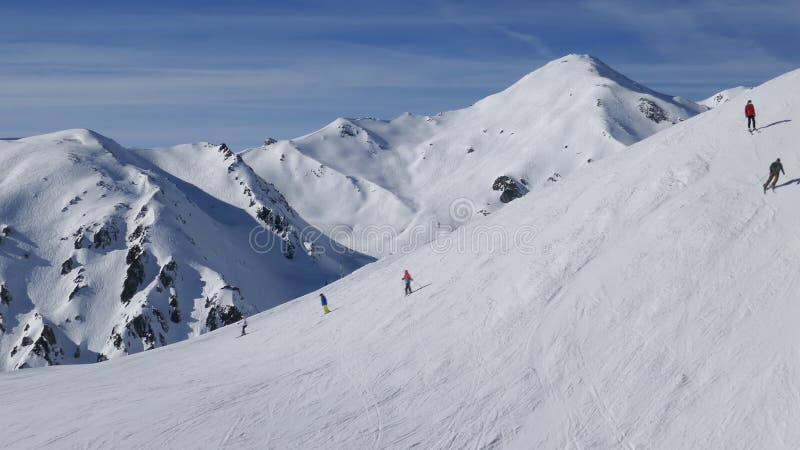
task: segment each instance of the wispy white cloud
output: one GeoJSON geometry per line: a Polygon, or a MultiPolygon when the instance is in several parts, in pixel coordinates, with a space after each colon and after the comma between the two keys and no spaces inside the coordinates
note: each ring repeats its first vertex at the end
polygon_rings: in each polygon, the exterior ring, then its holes
{"type": "Polygon", "coordinates": [[[665,92],[697,98],[709,95],[716,89],[765,80],[797,66],[798,54],[785,44],[777,48],[760,35],[771,32],[797,39],[800,19],[800,0],[753,2],[736,0],[660,1],[494,1],[415,0],[406,3],[356,2],[346,0],[342,3],[320,3],[323,7],[302,11],[288,3],[244,13],[233,4],[224,10],[159,8],[158,12],[144,13],[129,5],[120,12],[116,6],[82,11],[65,6],[57,13],[3,7],[5,23],[0,33],[0,122],[11,131],[46,122],[49,129],[104,124],[105,129],[146,136],[149,128],[186,137],[192,130],[239,133],[241,140],[272,134],[285,137],[308,132],[339,115],[375,115],[387,117],[405,110],[428,113],[465,106],[508,85],[550,59],[566,53],[592,53],[638,81],[665,92]],[[132,119],[118,118],[136,112],[132,119]]]}
{"type": "Polygon", "coordinates": [[[444,22],[457,25],[466,32],[472,32],[476,27],[480,30],[489,30],[501,36],[524,44],[535,51],[535,56],[545,61],[553,59],[559,55],[550,48],[540,36],[530,31],[531,27],[552,15],[554,11],[545,5],[534,12],[528,6],[516,5],[512,8],[513,14],[509,14],[508,8],[494,7],[489,9],[483,6],[467,5],[444,0],[438,3],[439,14],[444,22]],[[525,31],[521,31],[514,26],[516,24],[524,24],[525,31]]]}
{"type": "Polygon", "coordinates": [[[800,60],[795,52],[787,53],[785,45],[771,46],[765,35],[772,30],[781,30],[789,40],[800,38],[800,2],[793,0],[777,0],[773,2],[754,2],[735,0],[701,0],[690,2],[643,0],[634,2],[624,2],[609,0],[582,1],[578,7],[592,15],[594,21],[604,28],[615,27],[633,35],[633,44],[642,48],[634,53],[626,53],[623,47],[607,61],[639,81],[664,91],[675,90],[688,97],[703,98],[720,89],[742,84],[758,84],[782,73],[798,67],[800,60]]]}
{"type": "Polygon", "coordinates": [[[800,2],[779,0],[770,5],[760,1],[756,6],[749,2],[734,0],[723,2],[712,0],[701,0],[690,2],[660,2],[645,0],[634,2],[622,2],[610,0],[592,0],[579,3],[581,8],[592,13],[596,20],[605,21],[636,33],[640,41],[662,57],[686,60],[727,61],[742,58],[767,58],[776,54],[757,40],[753,31],[762,31],[752,26],[778,26],[785,25],[800,26],[800,2]]]}
{"type": "MultiPolygon", "coordinates": [[[[342,45],[336,53],[317,51],[300,58],[272,59],[267,64],[272,67],[249,68],[231,64],[208,64],[202,59],[195,59],[192,67],[183,67],[190,59],[177,61],[178,66],[156,65],[163,56],[138,49],[124,49],[95,46],[0,45],[0,51],[7,50],[16,56],[10,61],[0,62],[0,110],[30,107],[69,105],[75,106],[174,105],[192,106],[212,104],[229,107],[245,107],[249,105],[262,105],[266,108],[312,108],[315,103],[330,101],[346,91],[373,89],[438,89],[443,91],[470,88],[486,90],[512,82],[533,68],[521,62],[506,62],[410,53],[362,44],[342,45]]],[[[476,98],[464,98],[463,103],[473,102],[476,98]]]]}
{"type": "Polygon", "coordinates": [[[496,25],[494,29],[498,30],[501,34],[520,41],[526,44],[535,50],[538,54],[538,55],[551,60],[557,56],[544,42],[541,38],[533,34],[516,31],[504,25],[496,25]]]}

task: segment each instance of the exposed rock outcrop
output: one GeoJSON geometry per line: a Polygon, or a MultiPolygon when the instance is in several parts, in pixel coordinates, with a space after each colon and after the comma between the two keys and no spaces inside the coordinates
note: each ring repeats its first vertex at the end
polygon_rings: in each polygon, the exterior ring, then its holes
{"type": "Polygon", "coordinates": [[[500,198],[501,203],[508,203],[523,196],[526,192],[526,188],[518,183],[512,178],[509,176],[504,175],[497,178],[492,185],[492,189],[496,191],[502,191],[500,198]]]}

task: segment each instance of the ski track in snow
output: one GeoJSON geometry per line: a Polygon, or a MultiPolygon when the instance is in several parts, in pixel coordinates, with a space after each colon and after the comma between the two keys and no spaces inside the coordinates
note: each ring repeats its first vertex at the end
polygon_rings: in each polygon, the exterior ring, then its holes
{"type": "Polygon", "coordinates": [[[368,418],[375,415],[375,439],[372,448],[377,449],[380,443],[383,427],[380,408],[373,392],[372,392],[356,379],[353,373],[358,373],[358,368],[348,367],[345,366],[346,357],[344,350],[344,346],[340,338],[341,334],[341,330],[337,330],[337,337],[334,341],[338,351],[338,361],[341,368],[340,372],[348,379],[352,392],[358,395],[360,401],[363,406],[364,416],[368,418]]]}

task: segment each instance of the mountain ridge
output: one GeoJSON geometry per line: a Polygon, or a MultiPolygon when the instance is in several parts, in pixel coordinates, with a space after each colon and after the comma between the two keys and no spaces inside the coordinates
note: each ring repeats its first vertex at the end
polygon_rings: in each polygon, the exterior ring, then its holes
{"type": "Polygon", "coordinates": [[[176,178],[108,138],[90,130],[75,129],[0,143],[0,162],[10,169],[1,181],[0,212],[6,233],[0,240],[0,284],[4,296],[0,308],[0,371],[45,365],[93,362],[157,347],[198,335],[236,321],[242,315],[264,310],[332,280],[370,261],[358,254],[337,251],[320,232],[315,232],[295,213],[278,191],[255,175],[226,147],[208,145],[204,148],[218,163],[208,164],[203,173],[227,186],[228,201],[176,178]]]}
{"type": "Polygon", "coordinates": [[[297,138],[243,151],[242,156],[254,170],[286,192],[290,202],[314,225],[326,231],[340,226],[352,231],[341,236],[344,244],[374,256],[385,256],[402,245],[428,242],[439,227],[459,227],[464,221],[453,221],[445,214],[456,201],[467,200],[472,211],[468,220],[496,211],[504,205],[492,186],[503,176],[505,186],[520,195],[530,190],[544,188],[591,162],[621,150],[630,145],[706,109],[692,102],[658,93],[635,82],[588,55],[567,55],[537,69],[502,91],[475,102],[472,106],[431,116],[403,114],[391,120],[339,118],[319,130],[297,138]],[[393,229],[394,235],[381,241],[358,227],[365,223],[374,224],[383,217],[380,225],[393,229]],[[317,202],[329,204],[335,200],[353,206],[347,215],[321,209],[317,202]],[[370,190],[355,192],[348,180],[379,187],[371,197],[370,190]],[[289,190],[288,186],[304,186],[303,190],[289,190]],[[416,236],[405,230],[415,230],[416,236]]]}

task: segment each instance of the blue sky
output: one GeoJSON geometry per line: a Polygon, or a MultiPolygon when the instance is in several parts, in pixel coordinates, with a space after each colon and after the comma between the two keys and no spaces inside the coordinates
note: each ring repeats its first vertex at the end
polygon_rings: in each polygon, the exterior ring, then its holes
{"type": "Polygon", "coordinates": [[[800,0],[752,1],[726,0],[670,1],[483,1],[427,0],[368,1],[171,1],[106,2],[46,1],[3,1],[0,5],[0,137],[22,136],[70,128],[92,128],[128,146],[164,146],[193,141],[226,142],[236,149],[259,145],[266,137],[291,138],[314,131],[339,116],[393,118],[405,111],[426,114],[463,107],[507,86],[544,63],[568,53],[591,53],[630,77],[656,90],[697,100],[735,85],[755,85],[800,66],[800,0]]]}

